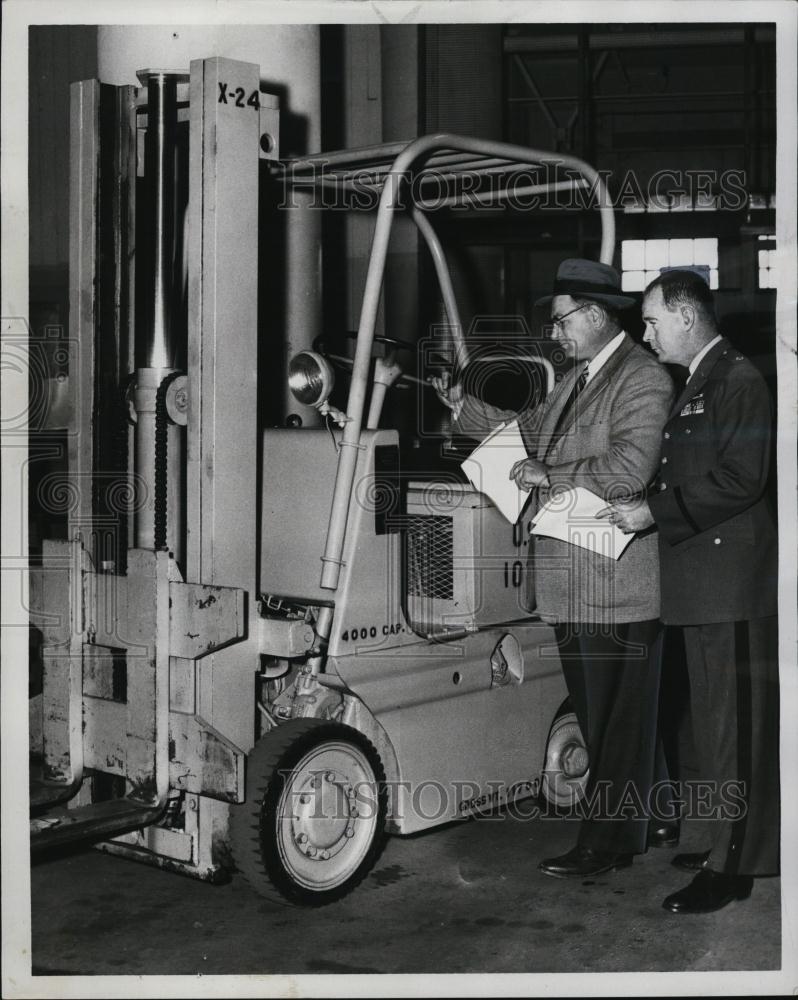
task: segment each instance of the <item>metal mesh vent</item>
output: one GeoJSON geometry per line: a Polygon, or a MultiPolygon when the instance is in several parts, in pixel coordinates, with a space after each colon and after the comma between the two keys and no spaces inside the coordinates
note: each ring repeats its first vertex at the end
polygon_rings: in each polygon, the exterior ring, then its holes
{"type": "Polygon", "coordinates": [[[411,515],[406,518],[407,576],[407,592],[409,596],[448,600],[453,599],[453,521],[451,517],[431,515],[411,515]]]}

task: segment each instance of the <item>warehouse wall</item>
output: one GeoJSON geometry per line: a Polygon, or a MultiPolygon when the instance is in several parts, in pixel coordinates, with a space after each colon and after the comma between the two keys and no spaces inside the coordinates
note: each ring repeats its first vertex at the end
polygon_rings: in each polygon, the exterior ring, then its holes
{"type": "MultiPolygon", "coordinates": [[[[691,28],[691,44],[681,44],[678,29],[647,26],[644,32],[623,26],[483,25],[329,25],[322,28],[322,148],[332,149],[402,138],[440,129],[494,137],[581,154],[619,179],[631,166],[641,186],[658,169],[744,169],[748,187],[768,198],[774,189],[774,59],[771,27],[691,28]]],[[[30,235],[31,289],[34,322],[65,320],[68,258],[69,82],[97,75],[97,31],[91,26],[37,26],[30,31],[30,235]]],[[[527,213],[521,222],[482,212],[479,220],[435,217],[446,239],[465,318],[497,312],[522,315],[539,325],[529,301],[546,290],[562,256],[595,253],[597,230],[591,218],[568,219],[561,213],[527,213]]],[[[617,214],[618,238],[713,234],[720,240],[720,312],[734,338],[766,368],[772,351],[774,291],[757,288],[757,235],[774,224],[774,212],[767,207],[750,211],[670,214],[617,214]]],[[[401,224],[391,247],[393,273],[387,285],[379,324],[381,331],[406,338],[427,327],[438,309],[427,263],[412,229],[401,224]]],[[[356,327],[374,218],[365,213],[353,220],[326,220],[325,244],[345,240],[344,271],[327,279],[324,328],[342,331],[356,327]]]]}

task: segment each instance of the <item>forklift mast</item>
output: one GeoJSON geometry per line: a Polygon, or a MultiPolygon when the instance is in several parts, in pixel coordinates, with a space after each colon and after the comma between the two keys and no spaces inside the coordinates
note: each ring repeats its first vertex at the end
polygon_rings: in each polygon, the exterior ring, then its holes
{"type": "Polygon", "coordinates": [[[71,86],[70,282],[71,389],[77,402],[69,437],[69,477],[82,488],[68,520],[68,542],[46,542],[42,570],[32,579],[34,622],[42,621],[44,674],[40,722],[42,774],[32,798],[39,811],[68,798],[72,807],[56,820],[33,821],[33,851],[67,840],[116,833],[105,849],[123,853],[164,847],[171,866],[211,879],[220,877],[219,831],[225,824],[227,803],[243,797],[243,761],[254,740],[252,689],[258,654],[247,617],[256,603],[257,575],[257,314],[259,162],[279,153],[277,100],[261,92],[259,66],[214,58],[192,61],[190,74],[142,70],[140,87],[110,87],[93,80],[71,86]],[[98,772],[115,778],[112,797],[100,799],[84,777],[98,772]],[[143,826],[169,813],[180,794],[180,818],[169,827],[143,826]]]}

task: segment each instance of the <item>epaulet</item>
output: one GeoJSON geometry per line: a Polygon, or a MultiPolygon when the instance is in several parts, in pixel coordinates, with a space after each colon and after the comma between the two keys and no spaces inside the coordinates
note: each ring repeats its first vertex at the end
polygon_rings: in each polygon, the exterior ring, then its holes
{"type": "Polygon", "coordinates": [[[747,360],[745,355],[739,353],[735,348],[732,347],[725,350],[719,357],[730,363],[735,363],[747,360]]]}

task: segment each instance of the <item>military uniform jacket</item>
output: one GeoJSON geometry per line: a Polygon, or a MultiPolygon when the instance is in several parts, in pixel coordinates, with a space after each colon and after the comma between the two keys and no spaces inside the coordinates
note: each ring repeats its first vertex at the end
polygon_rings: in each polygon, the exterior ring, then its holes
{"type": "MultiPolygon", "coordinates": [[[[662,429],[673,398],[673,386],[669,375],[650,352],[627,337],[588,383],[574,406],[559,428],[558,421],[578,374],[578,368],[562,379],[541,406],[519,415],[519,423],[529,454],[547,464],[551,488],[582,486],[608,500],[625,493],[644,494],[659,466],[662,429]]],[[[528,582],[527,606],[548,621],[612,624],[658,618],[660,610],[658,556],[656,530],[637,536],[617,560],[553,538],[535,536],[528,582]]],[[[469,433],[487,434],[488,423],[514,416],[468,397],[459,418],[459,429],[469,433]]],[[[548,500],[549,490],[538,490],[523,515],[525,523],[533,517],[538,505],[548,500]]]]}
{"type": "Polygon", "coordinates": [[[744,620],[776,614],[777,595],[777,551],[775,527],[765,493],[769,462],[772,417],[768,389],[755,367],[724,339],[709,351],[675,402],[664,428],[661,469],[648,502],[659,531],[662,619],[668,624],[685,625],[744,620]]]}

